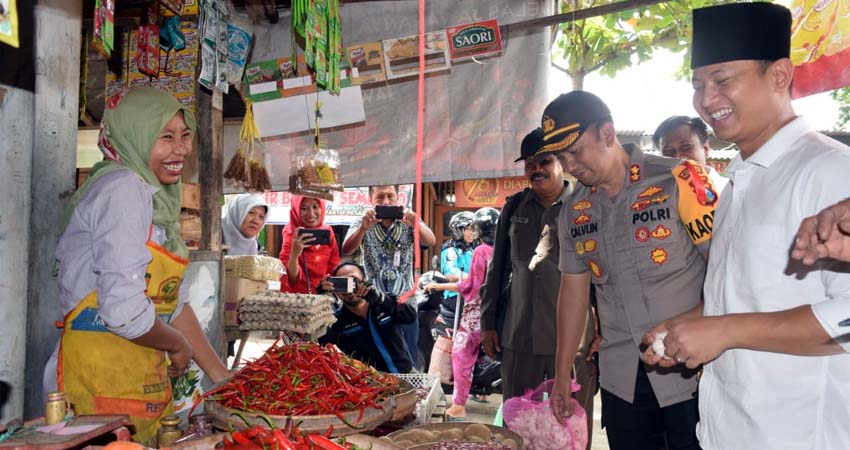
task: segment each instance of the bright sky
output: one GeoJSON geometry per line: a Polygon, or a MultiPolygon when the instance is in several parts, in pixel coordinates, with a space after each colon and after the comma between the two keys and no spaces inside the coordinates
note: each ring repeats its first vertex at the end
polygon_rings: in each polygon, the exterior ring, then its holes
{"type": "MultiPolygon", "coordinates": [[[[680,65],[683,56],[664,50],[654,52],[650,61],[619,72],[614,79],[594,73],[586,77],[584,89],[601,97],[611,109],[616,127],[620,130],[641,130],[651,133],[661,121],[672,115],[683,115],[696,116],[692,103],[692,88],[690,82],[675,79],[674,74],[680,65]]],[[[794,100],[795,111],[806,118],[810,125],[821,131],[833,130],[838,116],[837,104],[825,93],[794,100]]],[[[571,84],[568,76],[554,67],[550,71],[549,94],[550,100],[571,89],[571,84]]]]}

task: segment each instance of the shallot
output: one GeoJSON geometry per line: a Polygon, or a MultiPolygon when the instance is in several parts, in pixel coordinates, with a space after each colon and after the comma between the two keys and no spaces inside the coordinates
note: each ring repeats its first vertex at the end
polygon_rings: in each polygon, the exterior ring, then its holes
{"type": "Polygon", "coordinates": [[[656,334],[655,339],[651,347],[653,351],[656,356],[665,359],[672,359],[665,354],[665,347],[664,340],[668,333],[669,332],[665,330],[656,334]]]}

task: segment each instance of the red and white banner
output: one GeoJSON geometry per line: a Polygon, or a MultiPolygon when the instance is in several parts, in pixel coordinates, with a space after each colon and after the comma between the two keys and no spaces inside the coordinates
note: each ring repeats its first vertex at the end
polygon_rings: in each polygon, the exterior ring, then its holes
{"type": "MultiPolygon", "coordinates": [[[[372,207],[367,187],[345,189],[345,191],[334,193],[334,202],[326,201],[326,210],[325,223],[330,225],[341,224],[349,224],[364,214],[367,209],[372,207]]],[[[267,224],[285,224],[289,222],[292,193],[279,191],[277,192],[267,192],[263,194],[269,206],[269,211],[266,218],[267,224]]],[[[411,208],[413,185],[400,185],[399,190],[399,203],[411,208]]]]}

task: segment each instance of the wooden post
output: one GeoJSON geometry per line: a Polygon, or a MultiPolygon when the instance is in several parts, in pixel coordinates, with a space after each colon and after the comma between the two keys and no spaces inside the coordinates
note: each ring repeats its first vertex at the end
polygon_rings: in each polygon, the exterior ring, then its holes
{"type": "Polygon", "coordinates": [[[221,199],[223,191],[223,112],[220,106],[213,107],[213,94],[205,89],[199,86],[196,91],[198,132],[198,178],[201,193],[200,206],[201,230],[200,250],[219,252],[221,248],[221,199]]]}
{"type": "Polygon", "coordinates": [[[75,186],[75,178],[79,93],[82,3],[75,0],[40,0],[35,8],[35,68],[36,74],[31,198],[32,210],[30,225],[31,238],[29,248],[30,271],[26,350],[26,376],[27,384],[25,410],[28,417],[43,414],[42,376],[45,364],[56,345],[59,335],[54,323],[61,318],[58,300],[58,287],[53,274],[55,263],[55,246],[60,235],[60,223],[63,209],[75,186]]]}
{"type": "MultiPolygon", "coordinates": [[[[198,251],[191,255],[193,261],[208,260],[219,260],[219,300],[224,287],[224,267],[221,250],[221,200],[223,193],[223,113],[220,100],[215,106],[212,93],[199,85],[196,89],[196,100],[198,131],[198,180],[200,187],[200,203],[201,237],[198,251]]],[[[223,322],[224,312],[224,301],[218,301],[218,311],[219,325],[213,328],[220,330],[217,336],[210,336],[212,344],[222,358],[226,360],[226,345],[223,322]]]]}

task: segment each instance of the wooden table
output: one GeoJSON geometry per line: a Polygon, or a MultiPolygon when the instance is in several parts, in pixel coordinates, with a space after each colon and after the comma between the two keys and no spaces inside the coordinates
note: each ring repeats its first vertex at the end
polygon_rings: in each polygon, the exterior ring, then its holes
{"type": "Polygon", "coordinates": [[[0,443],[0,450],[61,450],[83,448],[90,444],[100,444],[111,441],[130,441],[130,433],[127,427],[130,423],[129,417],[125,415],[84,415],[73,418],[66,424],[66,428],[96,426],[96,428],[79,433],[59,435],[39,431],[38,428],[45,425],[43,417],[26,422],[23,429],[4,442],[0,443]],[[112,439],[107,435],[113,434],[112,439]]]}

